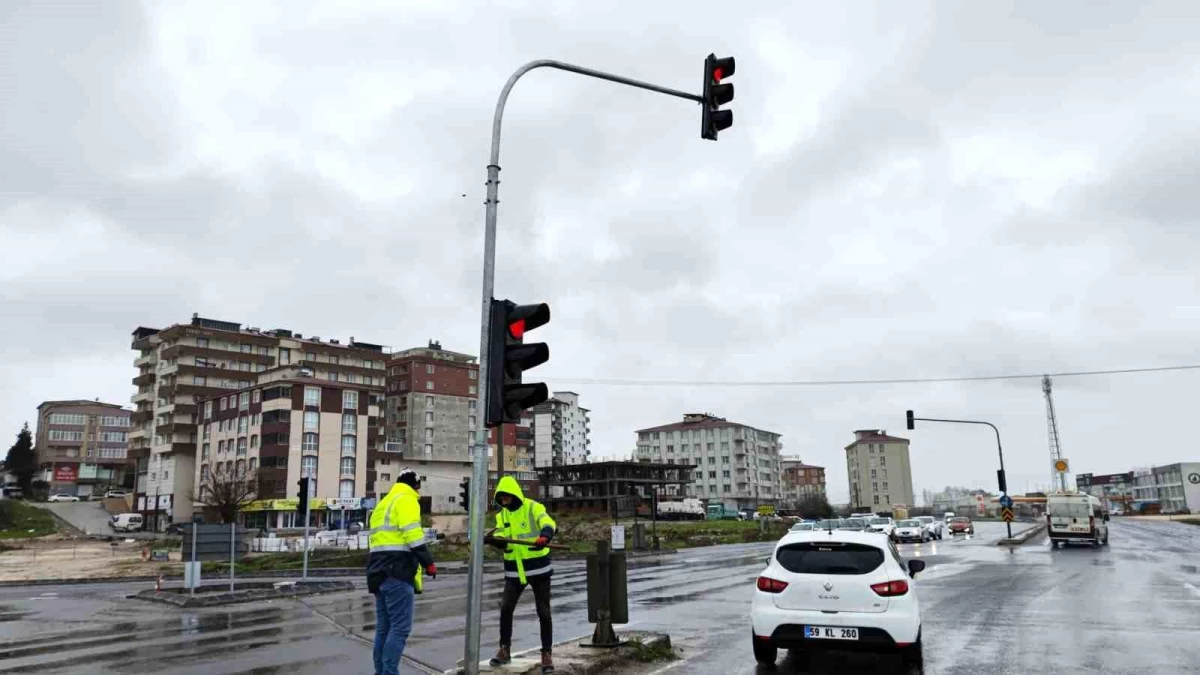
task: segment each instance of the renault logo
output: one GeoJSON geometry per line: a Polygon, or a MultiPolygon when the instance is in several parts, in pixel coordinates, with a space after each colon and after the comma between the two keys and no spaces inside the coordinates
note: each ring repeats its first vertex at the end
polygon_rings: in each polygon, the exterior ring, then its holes
{"type": "Polygon", "coordinates": [[[831,591],[833,587],[833,583],[826,581],[823,586],[826,591],[831,591]]]}

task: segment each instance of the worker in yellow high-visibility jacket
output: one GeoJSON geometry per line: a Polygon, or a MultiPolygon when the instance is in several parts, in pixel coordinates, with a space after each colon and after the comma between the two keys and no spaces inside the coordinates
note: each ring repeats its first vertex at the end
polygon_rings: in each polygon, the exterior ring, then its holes
{"type": "Polygon", "coordinates": [[[490,663],[494,668],[511,662],[510,651],[514,610],[526,585],[532,586],[540,626],[542,673],[554,672],[551,652],[553,641],[550,601],[551,577],[553,570],[549,549],[544,547],[555,535],[556,524],[543,505],[526,497],[517,481],[510,476],[503,476],[498,483],[494,500],[501,508],[497,514],[495,536],[500,538],[529,541],[532,546],[498,543],[494,545],[503,550],[505,585],[501,606],[500,627],[500,649],[490,663]]]}
{"type": "Polygon", "coordinates": [[[412,627],[415,595],[422,592],[422,570],[432,578],[436,578],[437,570],[422,529],[419,499],[420,478],[414,470],[406,469],[399,474],[396,483],[371,513],[367,573],[368,589],[376,598],[376,627],[373,656],[376,675],[395,675],[412,627]]]}

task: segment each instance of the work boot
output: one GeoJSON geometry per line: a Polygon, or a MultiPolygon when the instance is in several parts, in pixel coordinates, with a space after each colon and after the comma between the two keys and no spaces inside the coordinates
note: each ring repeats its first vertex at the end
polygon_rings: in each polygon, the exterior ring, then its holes
{"type": "Polygon", "coordinates": [[[555,672],[552,658],[550,651],[543,651],[541,654],[541,672],[545,675],[555,672]]]}
{"type": "Polygon", "coordinates": [[[510,650],[508,646],[501,646],[498,651],[495,657],[490,660],[489,664],[494,667],[497,667],[509,664],[511,660],[510,650]]]}

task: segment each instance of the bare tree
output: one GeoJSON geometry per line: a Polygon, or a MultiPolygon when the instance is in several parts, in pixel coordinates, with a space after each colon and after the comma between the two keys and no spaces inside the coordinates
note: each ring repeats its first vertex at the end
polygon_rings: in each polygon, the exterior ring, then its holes
{"type": "Polygon", "coordinates": [[[256,499],[258,486],[255,476],[244,471],[239,473],[228,471],[209,471],[201,481],[198,497],[193,496],[193,500],[212,510],[217,512],[223,523],[235,522],[237,514],[256,499]]]}

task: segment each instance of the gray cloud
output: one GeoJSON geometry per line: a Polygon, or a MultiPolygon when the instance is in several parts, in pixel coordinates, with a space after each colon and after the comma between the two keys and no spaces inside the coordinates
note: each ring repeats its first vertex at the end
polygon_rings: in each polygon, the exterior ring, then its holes
{"type": "MultiPolygon", "coordinates": [[[[1178,112],[1194,109],[1197,10],[1189,3],[919,5],[768,9],[719,20],[703,6],[668,3],[611,8],[581,3],[381,8],[354,14],[290,2],[287,8],[105,2],[94,7],[49,3],[18,9],[0,27],[0,208],[3,370],[8,380],[0,426],[15,427],[41,399],[92,395],[123,403],[130,394],[129,330],[185,320],[191,313],[408,347],[433,336],[454,350],[477,350],[484,168],[494,99],[513,67],[537,57],[559,58],[687,89],[699,87],[700,60],[709,50],[738,57],[736,124],[718,143],[701,142],[696,105],[555,72],[533,73],[513,92],[505,125],[496,295],[553,304],[555,321],[544,330],[555,357],[543,370],[592,408],[596,454],[627,454],[635,430],[702,409],[783,433],[788,450],[829,468],[833,495],[846,496],[842,449],[854,428],[881,426],[899,432],[904,408],[990,418],[1004,427],[1014,485],[1048,476],[1043,404],[1037,382],[820,388],[664,388],[576,384],[573,378],[736,379],[836,379],[1032,372],[1192,360],[1200,301],[1191,262],[1197,252],[1193,125],[1178,112]]],[[[1077,469],[1106,471],[1181,459],[1168,441],[1172,419],[1188,416],[1192,375],[1171,374],[1057,382],[1065,443],[1077,469]]],[[[988,486],[995,479],[987,436],[944,426],[913,433],[917,488],[954,483],[988,486]]]]}

